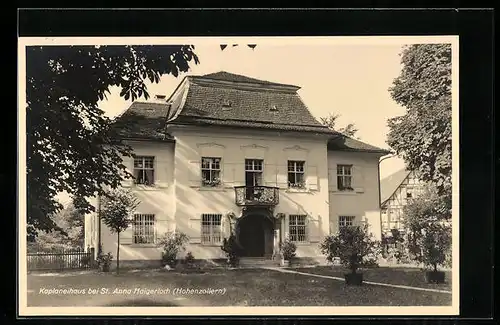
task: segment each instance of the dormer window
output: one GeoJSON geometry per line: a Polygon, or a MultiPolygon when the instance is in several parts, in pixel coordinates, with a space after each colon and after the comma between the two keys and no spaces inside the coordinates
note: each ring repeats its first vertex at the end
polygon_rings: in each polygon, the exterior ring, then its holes
{"type": "Polygon", "coordinates": [[[272,105],[270,109],[272,111],[277,111],[278,109],[276,105],[272,105]]]}
{"type": "Polygon", "coordinates": [[[224,100],[223,104],[223,108],[224,107],[228,108],[232,106],[232,102],[229,100],[224,100]]]}

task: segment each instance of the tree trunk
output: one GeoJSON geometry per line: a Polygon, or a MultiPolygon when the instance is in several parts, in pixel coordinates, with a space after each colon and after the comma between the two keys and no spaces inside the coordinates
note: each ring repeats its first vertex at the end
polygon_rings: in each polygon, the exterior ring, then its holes
{"type": "Polygon", "coordinates": [[[117,275],[119,272],[119,258],[120,242],[120,232],[118,232],[117,235],[117,275]]]}

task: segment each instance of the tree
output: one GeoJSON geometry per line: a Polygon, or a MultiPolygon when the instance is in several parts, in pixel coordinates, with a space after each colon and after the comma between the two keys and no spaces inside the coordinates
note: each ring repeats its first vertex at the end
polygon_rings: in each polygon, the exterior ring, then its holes
{"type": "Polygon", "coordinates": [[[358,131],[358,130],[355,126],[355,124],[351,123],[347,124],[345,127],[341,127],[337,128],[336,125],[337,119],[341,116],[338,114],[331,113],[325,117],[320,117],[320,122],[324,125],[328,127],[332,130],[336,131],[348,137],[355,138],[357,136],[355,136],[358,131]]]}
{"type": "Polygon", "coordinates": [[[56,198],[57,193],[65,191],[78,203],[78,209],[86,213],[94,210],[88,199],[98,194],[103,195],[105,187],[117,188],[123,179],[132,177],[123,164],[121,159],[132,154],[132,149],[113,136],[112,122],[98,106],[99,100],[105,100],[111,86],[117,86],[121,88],[120,96],[133,100],[143,96],[149,98],[145,83],[146,79],[157,84],[163,74],[178,76],[179,72],[188,72],[190,62],[200,63],[192,45],[162,46],[27,46],[26,52],[27,172],[27,208],[28,240],[33,241],[39,231],[49,232],[58,228],[52,217],[63,208],[56,198]]]}
{"type": "Polygon", "coordinates": [[[129,226],[132,220],[132,217],[135,210],[140,203],[139,199],[135,195],[134,193],[129,190],[119,189],[109,190],[103,198],[101,210],[101,218],[104,224],[109,228],[111,232],[117,235],[117,274],[119,271],[119,261],[120,239],[120,233],[126,230],[129,226]]]}
{"type": "Polygon", "coordinates": [[[83,248],[84,242],[84,214],[75,207],[75,202],[71,202],[65,207],[56,213],[51,217],[55,224],[55,228],[48,232],[41,233],[37,238],[36,243],[29,244],[30,250],[39,251],[47,251],[68,249],[83,248]]]}
{"type": "Polygon", "coordinates": [[[445,195],[451,196],[451,180],[452,170],[451,151],[452,145],[451,122],[451,46],[447,44],[419,44],[404,47],[401,56],[402,70],[400,74],[394,81],[392,86],[389,90],[392,98],[406,109],[406,114],[388,120],[389,132],[387,142],[405,161],[409,169],[418,172],[422,180],[434,183],[439,193],[445,195]]]}
{"type": "Polygon", "coordinates": [[[451,216],[450,209],[451,202],[448,196],[439,195],[437,189],[432,185],[427,187],[423,193],[414,199],[409,204],[404,207],[404,223],[407,230],[407,237],[406,244],[413,260],[431,267],[435,271],[437,271],[437,265],[446,265],[451,254],[451,216]]]}

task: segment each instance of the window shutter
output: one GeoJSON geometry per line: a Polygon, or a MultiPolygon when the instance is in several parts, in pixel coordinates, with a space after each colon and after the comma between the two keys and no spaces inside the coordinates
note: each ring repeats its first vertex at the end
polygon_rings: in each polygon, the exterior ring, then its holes
{"type": "Polygon", "coordinates": [[[161,188],[165,188],[168,186],[167,179],[167,165],[166,161],[161,160],[156,157],[155,156],[154,163],[154,181],[155,187],[161,188]]]}
{"type": "Polygon", "coordinates": [[[186,234],[188,235],[191,244],[200,244],[201,242],[201,216],[194,216],[189,219],[189,225],[188,230],[186,234]]]}
{"type": "Polygon", "coordinates": [[[307,178],[306,183],[309,190],[314,190],[314,191],[319,189],[318,178],[317,171],[317,167],[313,166],[309,166],[305,172],[306,172],[306,176],[307,178]]]}
{"type": "MultiPolygon", "coordinates": [[[[123,157],[123,164],[125,165],[128,172],[133,175],[133,164],[134,162],[133,157],[123,157]]],[[[134,179],[132,178],[128,178],[130,179],[124,179],[122,183],[122,187],[132,187],[134,183],[134,179]]]]}
{"type": "Polygon", "coordinates": [[[190,160],[189,163],[188,167],[189,181],[190,187],[200,187],[201,185],[201,168],[200,161],[198,160],[190,160]]]}
{"type": "MultiPolygon", "coordinates": [[[[280,188],[288,188],[288,172],[287,165],[278,165],[277,168],[277,186],[280,188]]],[[[288,228],[288,223],[287,226],[288,228]]]]}
{"type": "Polygon", "coordinates": [[[270,164],[266,164],[264,167],[264,181],[266,186],[270,186],[275,187],[277,183],[277,169],[275,165],[270,164]]]}
{"type": "Polygon", "coordinates": [[[329,169],[329,190],[332,191],[336,191],[337,189],[337,170],[335,169],[329,169]]]}
{"type": "Polygon", "coordinates": [[[233,169],[234,177],[234,186],[244,186],[245,184],[245,168],[244,163],[236,163],[238,164],[234,164],[233,169]]]}
{"type": "Polygon", "coordinates": [[[363,170],[361,166],[352,166],[353,181],[352,185],[354,189],[355,192],[359,193],[363,193],[364,191],[364,183],[363,170]]]}
{"type": "MultiPolygon", "coordinates": [[[[128,245],[133,244],[133,227],[132,223],[130,223],[126,230],[122,231],[120,234],[120,244],[123,245],[128,245]]],[[[116,236],[116,234],[113,234],[111,235],[116,236]]]]}
{"type": "Polygon", "coordinates": [[[321,238],[321,231],[319,221],[318,219],[312,219],[314,218],[308,216],[307,219],[307,224],[309,236],[309,242],[314,243],[320,242],[321,238]]]}
{"type": "Polygon", "coordinates": [[[221,170],[223,186],[226,187],[230,188],[234,186],[234,169],[232,165],[227,163],[223,163],[222,165],[221,163],[221,170]]]}

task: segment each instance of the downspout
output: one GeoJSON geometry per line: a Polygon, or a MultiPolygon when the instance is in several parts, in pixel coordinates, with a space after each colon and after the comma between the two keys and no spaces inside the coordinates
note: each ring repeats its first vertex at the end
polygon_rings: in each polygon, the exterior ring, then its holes
{"type": "Polygon", "coordinates": [[[396,156],[396,155],[392,153],[388,156],[383,156],[380,158],[379,158],[377,171],[378,181],[378,192],[379,218],[381,233],[382,235],[382,229],[383,231],[382,224],[381,203],[381,191],[380,172],[380,163],[386,159],[391,158],[396,156]]]}

